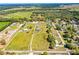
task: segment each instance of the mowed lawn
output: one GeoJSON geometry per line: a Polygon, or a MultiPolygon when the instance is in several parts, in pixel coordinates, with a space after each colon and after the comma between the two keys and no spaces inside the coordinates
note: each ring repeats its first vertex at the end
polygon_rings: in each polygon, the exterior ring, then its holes
{"type": "Polygon", "coordinates": [[[11,22],[0,22],[0,31],[6,28],[11,22]]]}
{"type": "Polygon", "coordinates": [[[41,23],[37,26],[41,29],[40,30],[35,32],[34,35],[34,36],[32,44],[32,48],[33,50],[37,50],[40,51],[38,50],[43,51],[44,49],[44,51],[48,50],[49,46],[48,41],[47,43],[47,39],[46,39],[48,34],[46,33],[47,27],[46,29],[46,24],[45,23],[41,23]]]}
{"type": "MultiPolygon", "coordinates": [[[[7,50],[29,50],[30,41],[34,28],[33,26],[28,33],[25,31],[20,30],[12,40],[12,41],[8,46],[6,49],[7,50]]],[[[21,29],[26,29],[27,27],[27,25],[29,26],[34,24],[28,24],[27,24],[21,29]]]]}

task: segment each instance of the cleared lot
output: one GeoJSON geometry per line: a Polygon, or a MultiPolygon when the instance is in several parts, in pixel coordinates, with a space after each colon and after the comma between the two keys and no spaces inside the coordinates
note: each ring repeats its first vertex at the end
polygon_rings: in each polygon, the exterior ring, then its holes
{"type": "Polygon", "coordinates": [[[35,33],[34,34],[33,42],[32,47],[33,50],[45,50],[43,51],[48,50],[49,46],[49,45],[46,38],[47,38],[47,36],[46,29],[47,31],[46,25],[43,21],[42,23],[38,23],[36,29],[35,33]]]}
{"type": "Polygon", "coordinates": [[[46,24],[45,23],[39,23],[39,25],[38,26],[36,26],[36,28],[34,32],[34,27],[35,27],[35,25],[38,25],[34,23],[26,23],[26,25],[17,32],[16,36],[12,39],[12,42],[9,44],[9,46],[6,48],[6,50],[29,50],[30,49],[30,42],[31,42],[32,35],[34,35],[34,37],[33,36],[32,47],[31,46],[32,50],[48,50],[48,45],[49,45],[46,39],[47,38],[47,33],[46,33],[47,28],[46,28],[46,24]],[[34,34],[33,34],[34,33],[34,34]]]}
{"type": "Polygon", "coordinates": [[[7,50],[29,50],[29,45],[32,34],[33,30],[34,27],[31,28],[30,31],[26,32],[28,31],[26,30],[28,26],[29,28],[31,25],[34,26],[34,24],[28,24],[26,25],[20,30],[16,33],[16,36],[11,40],[13,40],[6,49],[7,50]]]}

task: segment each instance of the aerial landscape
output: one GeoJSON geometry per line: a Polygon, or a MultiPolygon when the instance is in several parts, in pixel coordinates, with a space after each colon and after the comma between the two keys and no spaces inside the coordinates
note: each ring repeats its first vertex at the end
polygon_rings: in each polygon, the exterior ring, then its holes
{"type": "Polygon", "coordinates": [[[77,3],[30,3],[24,4],[26,3],[17,4],[13,3],[15,4],[0,4],[0,55],[79,55],[79,4],[77,3]]]}

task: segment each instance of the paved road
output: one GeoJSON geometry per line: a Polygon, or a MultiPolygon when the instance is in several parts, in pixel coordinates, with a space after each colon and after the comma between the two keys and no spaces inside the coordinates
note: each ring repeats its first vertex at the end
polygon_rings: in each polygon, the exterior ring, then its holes
{"type": "MultiPolygon", "coordinates": [[[[57,32],[59,37],[61,40],[63,45],[65,45],[65,43],[63,39],[58,30],[55,31],[57,32]]],[[[66,51],[68,54],[69,56],[70,54],[68,49],[67,48],[66,51]]],[[[54,23],[53,22],[52,24],[55,29],[56,27],[54,23]]]]}
{"type": "MultiPolygon", "coordinates": [[[[63,39],[60,34],[58,30],[56,30],[57,33],[62,42],[63,46],[65,44],[63,39]]],[[[54,23],[53,22],[52,24],[55,29],[56,27],[54,23]]]]}
{"type": "MultiPolygon", "coordinates": [[[[33,51],[32,50],[33,54],[34,55],[42,54],[40,53],[46,52],[50,55],[56,55],[54,54],[58,55],[56,54],[61,55],[67,55],[69,54],[65,51],[33,51]]],[[[8,52],[13,53],[11,52],[18,53],[27,53],[25,54],[29,53],[29,54],[30,56],[32,53],[30,53],[29,52],[29,50],[26,51],[4,51],[5,53],[8,52]]]]}

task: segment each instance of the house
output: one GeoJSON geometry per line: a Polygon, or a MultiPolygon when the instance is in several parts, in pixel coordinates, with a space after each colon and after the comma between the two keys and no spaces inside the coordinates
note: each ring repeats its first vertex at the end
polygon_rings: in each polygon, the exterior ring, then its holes
{"type": "Polygon", "coordinates": [[[41,30],[37,25],[35,31],[40,31],[41,30]]]}
{"type": "Polygon", "coordinates": [[[25,32],[29,32],[29,29],[24,29],[21,31],[25,32]]]}
{"type": "Polygon", "coordinates": [[[76,41],[78,41],[79,40],[79,36],[74,36],[73,40],[74,39],[76,41]]]}
{"type": "Polygon", "coordinates": [[[79,35],[79,31],[75,32],[79,35]]]}

